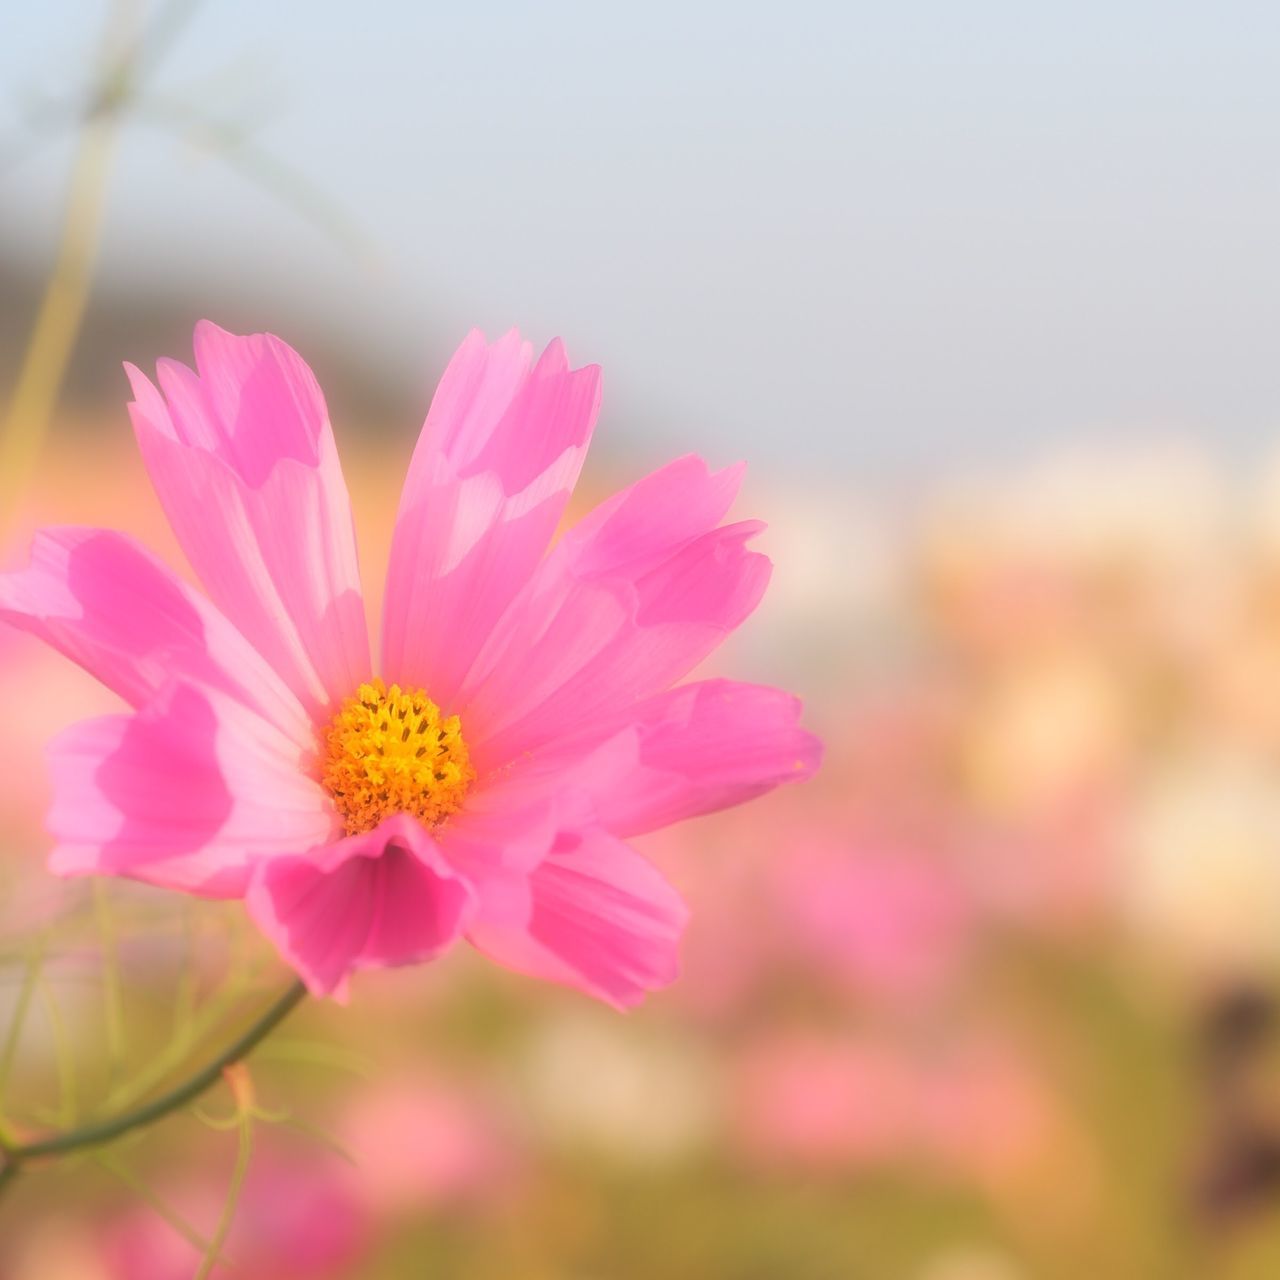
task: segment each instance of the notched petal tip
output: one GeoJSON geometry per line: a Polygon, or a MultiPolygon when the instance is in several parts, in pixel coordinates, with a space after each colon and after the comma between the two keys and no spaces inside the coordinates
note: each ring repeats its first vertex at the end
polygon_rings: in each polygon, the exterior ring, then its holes
{"type": "Polygon", "coordinates": [[[522,881],[503,885],[499,894],[482,888],[479,912],[468,937],[478,948],[500,964],[520,972],[579,989],[621,1010],[637,1005],[647,993],[670,984],[679,975],[678,946],[689,916],[687,904],[654,865],[627,845],[597,827],[561,833],[547,858],[522,881]]]}
{"type": "Polygon", "coordinates": [[[323,396],[309,367],[287,344],[269,333],[239,337],[208,323],[198,327],[194,343],[199,374],[177,360],[157,363],[158,390],[132,366],[126,366],[137,400],[129,407],[143,458],[178,541],[217,606],[265,658],[309,711],[322,712],[369,672],[370,660],[351,508],[323,396]]]}

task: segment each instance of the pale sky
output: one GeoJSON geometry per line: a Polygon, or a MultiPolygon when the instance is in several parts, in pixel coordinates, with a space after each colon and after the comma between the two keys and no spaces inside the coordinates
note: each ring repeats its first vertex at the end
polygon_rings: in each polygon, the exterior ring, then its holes
{"type": "MultiPolygon", "coordinates": [[[[368,357],[431,383],[448,349],[471,325],[566,337],[573,358],[605,365],[607,399],[639,452],[661,456],[682,445],[805,472],[890,477],[1110,430],[1177,431],[1242,452],[1280,435],[1280,9],[1265,3],[736,3],[372,3],[362,6],[306,0],[207,0],[174,43],[154,79],[155,96],[189,98],[210,114],[260,121],[255,138],[347,209],[378,251],[372,270],[235,173],[142,121],[131,127],[114,177],[102,265],[107,284],[180,289],[196,314],[255,316],[287,337],[290,316],[302,311],[368,357]]],[[[8,3],[0,23],[0,153],[24,140],[31,101],[66,93],[80,81],[106,11],[100,0],[62,0],[42,5],[8,3]]],[[[69,147],[47,143],[0,173],[0,252],[48,260],[67,172],[69,147]]]]}

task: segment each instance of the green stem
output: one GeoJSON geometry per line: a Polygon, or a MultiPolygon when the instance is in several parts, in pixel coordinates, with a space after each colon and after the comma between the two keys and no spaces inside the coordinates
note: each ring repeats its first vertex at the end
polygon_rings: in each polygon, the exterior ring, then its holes
{"type": "MultiPolygon", "coordinates": [[[[6,415],[0,421],[0,528],[17,507],[24,487],[36,463],[86,311],[122,106],[126,100],[130,69],[125,61],[103,75],[96,91],[101,103],[85,122],[71,178],[71,190],[54,268],[43,294],[6,415]]],[[[117,0],[108,25],[106,45],[109,49],[132,25],[129,0],[117,0]]]]}
{"type": "Polygon", "coordinates": [[[226,1068],[245,1058],[296,1006],[307,994],[305,985],[298,981],[277,999],[246,1031],[200,1070],[165,1094],[120,1115],[47,1137],[16,1145],[5,1146],[1,1152],[4,1162],[0,1169],[0,1189],[27,1161],[64,1155],[107,1144],[132,1131],[147,1126],[184,1107],[218,1082],[226,1068]]]}

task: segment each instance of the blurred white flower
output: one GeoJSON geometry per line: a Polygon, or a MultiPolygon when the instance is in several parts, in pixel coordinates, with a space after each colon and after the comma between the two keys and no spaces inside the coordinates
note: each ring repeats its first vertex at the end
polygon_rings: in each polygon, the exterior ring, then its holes
{"type": "Polygon", "coordinates": [[[1253,971],[1280,958],[1280,771],[1253,756],[1223,751],[1206,750],[1183,759],[1154,778],[1136,800],[1127,838],[1124,864],[1125,902],[1139,937],[1179,963],[1216,972],[1253,971]]]}
{"type": "Polygon", "coordinates": [[[514,1069],[528,1114],[546,1142],[563,1147],[583,1147],[594,1153],[630,1164],[659,1165],[677,1162],[705,1146],[717,1119],[715,1082],[710,1064],[702,1051],[687,1040],[669,1039],[650,1029],[581,1012],[549,1019],[537,1032],[514,1069]]]}
{"type": "Polygon", "coordinates": [[[1143,565],[1153,568],[1185,567],[1220,542],[1229,495],[1220,471],[1199,447],[1175,442],[1099,442],[1051,452],[1035,461],[950,487],[935,503],[929,525],[936,538],[1081,568],[1101,568],[1118,563],[1143,565]]]}
{"type": "Polygon", "coordinates": [[[767,501],[771,520],[758,545],[775,562],[769,590],[750,627],[729,641],[757,678],[806,682],[813,694],[850,674],[856,656],[883,647],[886,632],[901,624],[902,540],[885,515],[862,495],[849,489],[810,484],[798,489],[750,476],[744,509],[767,501]]]}
{"type": "Polygon", "coordinates": [[[999,1254],[979,1248],[960,1247],[948,1251],[929,1261],[918,1274],[918,1280],[1023,1280],[1027,1273],[1011,1260],[999,1254]]]}

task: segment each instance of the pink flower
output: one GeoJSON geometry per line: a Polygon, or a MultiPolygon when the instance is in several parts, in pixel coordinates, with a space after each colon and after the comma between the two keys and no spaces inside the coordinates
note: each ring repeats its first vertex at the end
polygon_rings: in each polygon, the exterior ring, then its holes
{"type": "Polygon", "coordinates": [[[352,1171],[355,1192],[377,1213],[421,1212],[426,1209],[456,1210],[501,1198],[516,1181],[520,1154],[516,1138],[509,1132],[496,1099],[477,1081],[456,1082],[416,1068],[411,1078],[386,1080],[353,1096],[338,1125],[344,1148],[357,1163],[352,1171]]]}
{"type": "Polygon", "coordinates": [[[748,1047],[737,1059],[728,1086],[728,1119],[733,1146],[752,1164],[828,1172],[914,1164],[961,1181],[995,1186],[1015,1182],[1062,1153],[1055,1101],[1032,1055],[993,1028],[969,1028],[955,1033],[937,1029],[922,1042],[873,1030],[853,1034],[790,1030],[748,1047]]]}
{"type": "Polygon", "coordinates": [[[133,421],[144,460],[177,537],[210,598],[200,596],[129,538],[104,530],[61,527],[38,534],[27,570],[0,578],[0,617],[41,636],[131,703],[133,712],[76,725],[51,745],[53,869],[60,874],[118,874],[210,897],[244,897],[254,920],[315,993],[343,992],[352,971],[434,958],[462,935],[502,964],[626,1005],[673,978],[685,909],[678,895],[625,838],[741,801],[814,772],[821,746],[798,726],[799,703],[774,689],[713,679],[673,687],[753,611],[767,583],[769,561],[745,547],[759,523],[721,524],[737,491],[742,468],[713,472],[696,456],[679,459],[601,504],[547,551],[582,464],[600,400],[597,368],[571,371],[558,341],[533,365],[530,348],[513,332],[492,345],[470,334],[443,375],[408,472],[391,552],[379,660],[372,658],[348,497],[321,391],[299,356],[273,336],[235,337],[205,322],[195,332],[196,371],[161,360],[155,385],[130,365],[133,421]]]}
{"type": "Polygon", "coordinates": [[[944,988],[959,968],[972,922],[972,907],[957,876],[939,860],[874,848],[856,851],[838,843],[812,839],[775,867],[772,899],[796,949],[812,958],[821,970],[843,979],[856,989],[899,1002],[916,1003],[944,988]]]}
{"type": "MultiPolygon", "coordinates": [[[[374,1246],[374,1220],[353,1189],[350,1178],[334,1159],[283,1155],[270,1149],[257,1158],[247,1177],[223,1254],[236,1265],[213,1268],[214,1277],[243,1277],[247,1280],[336,1280],[366,1258],[374,1246]]],[[[188,1280],[199,1267],[201,1252],[147,1205],[128,1210],[104,1226],[100,1251],[109,1276],[126,1280],[188,1280]]],[[[205,1237],[211,1236],[225,1202],[226,1186],[207,1171],[167,1189],[167,1198],[205,1237]]]]}
{"type": "Polygon", "coordinates": [[[1052,1155],[1059,1136],[1055,1131],[1054,1100],[1043,1072],[1024,1049],[996,1031],[973,1029],[943,1049],[922,1069],[915,1104],[921,1144],[936,1167],[981,1182],[1015,1181],[1052,1155]]]}
{"type": "Polygon", "coordinates": [[[779,1165],[824,1171],[881,1166],[902,1158],[914,1143],[914,1086],[910,1066],[890,1044],[869,1039],[840,1041],[814,1032],[785,1032],[773,1039],[750,1047],[738,1058],[729,1088],[729,1120],[735,1145],[750,1162],[761,1166],[779,1165]]]}
{"type": "Polygon", "coordinates": [[[104,712],[118,708],[118,700],[79,672],[68,671],[64,661],[32,638],[0,625],[0,706],[4,706],[5,768],[0,771],[0,859],[16,855],[28,858],[39,846],[40,819],[50,800],[46,780],[16,765],[24,761],[36,761],[54,735],[89,712],[104,712]]]}

